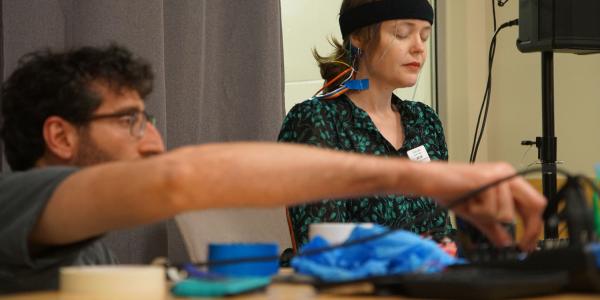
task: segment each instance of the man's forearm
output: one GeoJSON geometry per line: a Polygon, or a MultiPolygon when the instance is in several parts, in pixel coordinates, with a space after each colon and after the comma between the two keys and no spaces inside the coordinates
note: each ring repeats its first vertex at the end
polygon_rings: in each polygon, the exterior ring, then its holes
{"type": "Polygon", "coordinates": [[[181,177],[185,185],[176,190],[183,192],[181,196],[186,204],[184,209],[199,209],[215,207],[268,206],[297,203],[327,198],[339,198],[379,193],[398,192],[405,185],[407,192],[414,192],[407,187],[414,184],[409,181],[409,176],[414,168],[413,163],[400,159],[391,159],[319,149],[315,147],[284,144],[215,144],[204,146],[199,152],[197,148],[182,149],[171,154],[187,161],[188,170],[184,171],[181,177]]]}

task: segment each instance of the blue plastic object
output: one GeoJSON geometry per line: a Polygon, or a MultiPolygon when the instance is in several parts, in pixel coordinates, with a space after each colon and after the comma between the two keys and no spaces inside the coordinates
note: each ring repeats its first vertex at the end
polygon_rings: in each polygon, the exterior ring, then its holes
{"type": "Polygon", "coordinates": [[[175,296],[182,297],[213,297],[234,295],[257,290],[266,287],[270,282],[270,277],[249,277],[245,278],[225,279],[221,280],[201,279],[194,278],[183,280],[172,287],[171,291],[175,296]]]}
{"type": "MultiPolygon", "coordinates": [[[[296,257],[291,262],[292,267],[299,273],[316,277],[324,281],[332,282],[353,280],[375,276],[380,276],[405,273],[429,273],[438,272],[450,265],[463,262],[463,261],[447,254],[435,242],[423,238],[413,233],[405,231],[396,231],[378,239],[351,246],[339,248],[313,255],[296,257]]],[[[370,228],[356,227],[347,241],[368,237],[382,233],[389,229],[377,225],[370,228]]],[[[329,246],[327,241],[317,236],[302,248],[300,252],[329,246]]]]}
{"type": "Polygon", "coordinates": [[[271,276],[277,274],[279,267],[279,261],[276,257],[278,256],[278,245],[273,243],[256,243],[250,244],[235,243],[231,244],[209,244],[209,262],[217,261],[265,257],[274,257],[274,259],[267,261],[209,265],[209,272],[230,277],[244,277],[271,276]]]}
{"type": "Polygon", "coordinates": [[[363,90],[367,90],[369,87],[369,80],[367,79],[362,79],[360,80],[351,80],[345,83],[344,86],[349,89],[352,90],[356,90],[360,91],[363,90]]]}

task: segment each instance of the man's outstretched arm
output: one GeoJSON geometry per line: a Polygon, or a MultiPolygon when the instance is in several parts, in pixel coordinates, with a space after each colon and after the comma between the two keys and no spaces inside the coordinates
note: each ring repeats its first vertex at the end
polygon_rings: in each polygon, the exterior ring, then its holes
{"type": "MultiPolygon", "coordinates": [[[[31,236],[31,242],[45,244],[64,244],[82,240],[115,229],[150,223],[173,216],[184,211],[228,207],[263,207],[293,204],[327,198],[336,198],[383,193],[409,193],[437,197],[442,203],[471,189],[515,171],[505,165],[471,166],[439,163],[421,164],[402,159],[385,158],[331,151],[304,146],[268,143],[227,143],[183,148],[151,158],[134,161],[109,163],[84,169],[68,177],[55,191],[31,236]]],[[[513,217],[516,207],[527,227],[523,247],[529,248],[541,230],[541,215],[545,202],[543,197],[520,179],[516,179],[486,192],[456,210],[473,222],[499,244],[507,244],[506,236],[495,229],[495,223],[513,217]]]]}

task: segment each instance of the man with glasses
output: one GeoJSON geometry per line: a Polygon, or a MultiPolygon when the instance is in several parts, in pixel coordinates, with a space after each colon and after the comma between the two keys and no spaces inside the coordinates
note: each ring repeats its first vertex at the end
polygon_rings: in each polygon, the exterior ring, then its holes
{"type": "MultiPolygon", "coordinates": [[[[483,184],[514,173],[513,169],[504,163],[473,166],[435,163],[420,164],[400,159],[390,159],[343,153],[297,145],[266,143],[235,143],[188,146],[165,153],[164,144],[154,124],[154,118],[145,111],[144,99],[152,90],[152,73],[149,65],[118,45],[104,48],[85,47],[62,53],[38,52],[25,56],[2,88],[2,134],[7,159],[14,173],[3,175],[0,180],[0,291],[57,288],[57,268],[68,265],[115,263],[111,251],[98,241],[98,237],[111,230],[156,222],[186,211],[211,208],[290,205],[320,199],[387,193],[423,194],[437,198],[443,204],[455,197],[483,184]]],[[[455,208],[456,213],[471,221],[498,245],[509,245],[512,241],[499,222],[512,220],[516,209],[525,223],[525,232],[520,244],[524,249],[532,249],[541,230],[541,215],[546,201],[519,177],[487,190],[455,208]]]]}
{"type": "Polygon", "coordinates": [[[156,127],[156,118],[145,111],[133,110],[131,111],[125,111],[106,114],[96,114],[92,116],[89,120],[90,121],[106,119],[114,118],[119,119],[122,124],[129,128],[129,131],[132,136],[138,138],[143,138],[145,128],[147,123],[149,123],[156,127]]]}

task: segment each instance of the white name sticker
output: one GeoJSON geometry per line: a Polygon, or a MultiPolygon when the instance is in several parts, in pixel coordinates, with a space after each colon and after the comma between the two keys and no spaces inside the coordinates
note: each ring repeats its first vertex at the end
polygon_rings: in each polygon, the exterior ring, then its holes
{"type": "Polygon", "coordinates": [[[422,162],[430,162],[430,158],[424,145],[415,148],[408,151],[407,154],[410,160],[422,162]]]}

